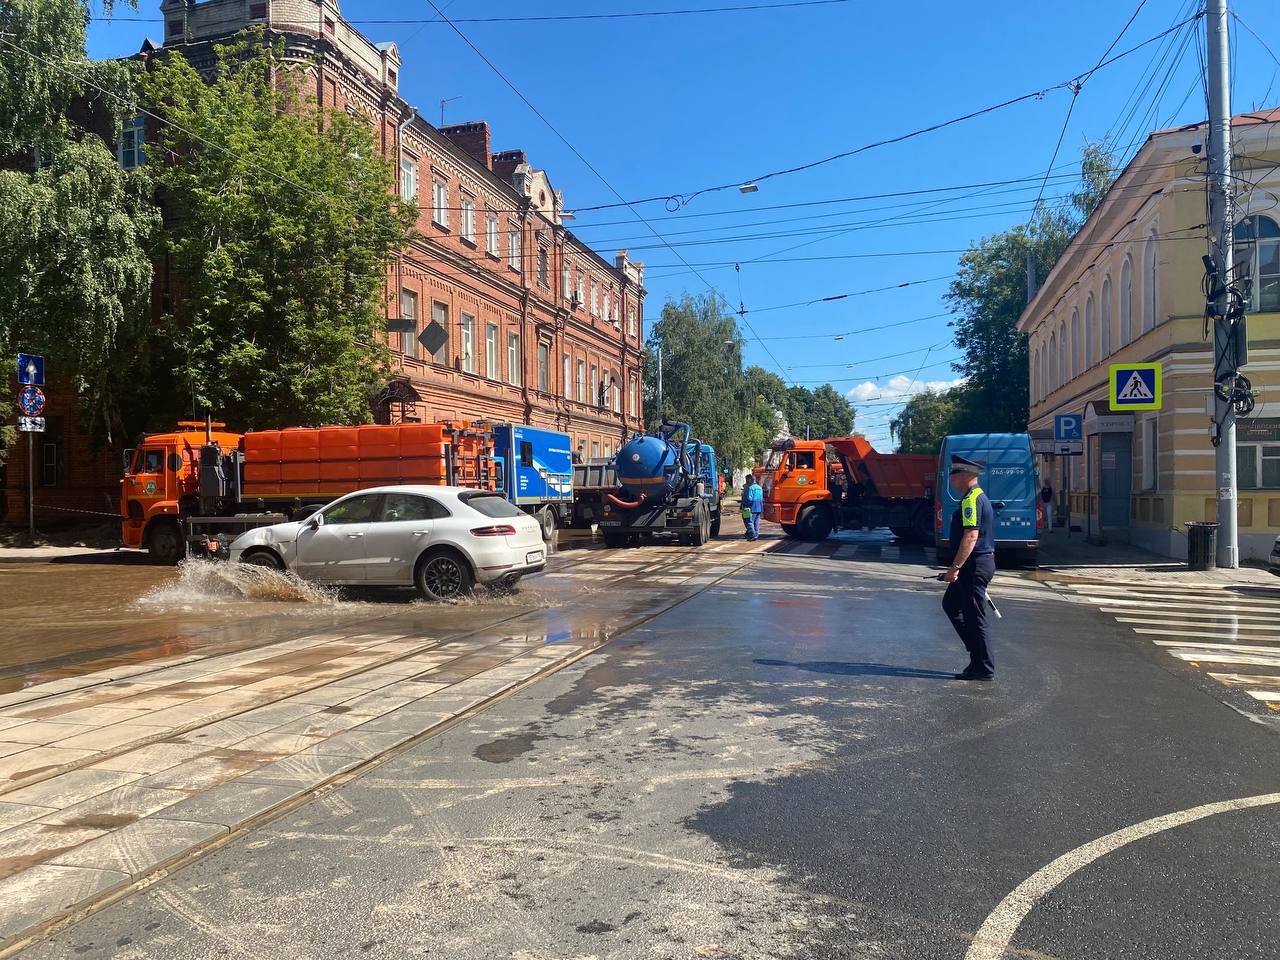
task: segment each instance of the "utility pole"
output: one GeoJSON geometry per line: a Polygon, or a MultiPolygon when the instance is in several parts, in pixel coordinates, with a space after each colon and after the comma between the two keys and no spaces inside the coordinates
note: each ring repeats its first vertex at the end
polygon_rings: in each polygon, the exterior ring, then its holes
{"type": "Polygon", "coordinates": [[[1219,295],[1210,307],[1213,314],[1214,372],[1215,457],[1218,535],[1216,549],[1217,566],[1224,568],[1238,567],[1236,448],[1235,409],[1228,398],[1237,372],[1235,319],[1232,315],[1229,291],[1233,284],[1233,219],[1231,120],[1228,19],[1227,0],[1206,0],[1208,114],[1208,148],[1210,205],[1209,228],[1219,295]],[[1226,392],[1218,386],[1228,384],[1226,392]]]}
{"type": "Polygon", "coordinates": [[[662,346],[660,342],[656,347],[657,372],[656,381],[656,415],[657,413],[656,421],[661,424],[663,417],[663,375],[662,346]]]}

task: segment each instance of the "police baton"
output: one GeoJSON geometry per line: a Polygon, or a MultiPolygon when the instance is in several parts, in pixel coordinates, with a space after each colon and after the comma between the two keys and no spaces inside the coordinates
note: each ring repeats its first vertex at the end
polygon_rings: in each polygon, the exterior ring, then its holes
{"type": "MultiPolygon", "coordinates": [[[[1003,619],[1002,613],[991,598],[988,593],[984,591],[984,600],[996,619],[1003,619]]],[[[944,581],[945,574],[928,574],[921,579],[929,580],[944,581]]]]}

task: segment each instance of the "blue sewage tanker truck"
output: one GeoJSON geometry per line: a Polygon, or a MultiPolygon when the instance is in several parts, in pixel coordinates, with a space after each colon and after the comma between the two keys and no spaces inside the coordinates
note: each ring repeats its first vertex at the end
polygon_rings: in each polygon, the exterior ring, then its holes
{"type": "Polygon", "coordinates": [[[608,547],[633,546],[662,534],[673,534],[684,545],[701,546],[720,532],[721,509],[716,458],[713,448],[695,438],[688,423],[666,422],[653,435],[635,434],[611,460],[583,464],[575,469],[573,527],[584,528],[597,524],[608,547]]]}

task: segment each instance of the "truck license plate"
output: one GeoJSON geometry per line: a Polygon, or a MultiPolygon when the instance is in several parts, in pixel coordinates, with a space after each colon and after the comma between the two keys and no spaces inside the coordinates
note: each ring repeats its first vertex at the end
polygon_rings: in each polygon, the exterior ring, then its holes
{"type": "Polygon", "coordinates": [[[539,550],[527,553],[526,560],[527,565],[542,561],[544,556],[543,551],[539,550]]]}
{"type": "Polygon", "coordinates": [[[599,520],[599,526],[604,527],[618,527],[622,526],[622,521],[614,520],[599,520]]]}

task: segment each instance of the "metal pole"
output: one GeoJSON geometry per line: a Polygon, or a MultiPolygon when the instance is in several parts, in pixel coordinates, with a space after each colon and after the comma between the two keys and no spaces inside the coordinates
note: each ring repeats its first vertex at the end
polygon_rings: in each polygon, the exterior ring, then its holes
{"type": "MultiPolygon", "coordinates": [[[[1224,290],[1232,286],[1233,246],[1233,211],[1231,145],[1231,111],[1229,77],[1229,44],[1227,0],[1206,0],[1208,108],[1208,148],[1210,207],[1209,228],[1219,288],[1224,290]]],[[[1217,485],[1216,493],[1218,532],[1216,558],[1218,567],[1231,569],[1238,567],[1236,432],[1234,408],[1218,396],[1215,389],[1215,419],[1219,426],[1215,458],[1217,485]]],[[[1224,300],[1213,308],[1218,313],[1214,325],[1214,384],[1232,379],[1237,372],[1233,347],[1234,320],[1227,318],[1229,304],[1224,300]]]]}
{"type": "Polygon", "coordinates": [[[28,432],[27,468],[28,480],[27,490],[29,534],[34,544],[35,534],[34,505],[34,432],[28,432]]]}
{"type": "Polygon", "coordinates": [[[662,345],[659,343],[656,347],[657,370],[656,409],[656,422],[661,423],[663,416],[663,376],[662,345]]]}

